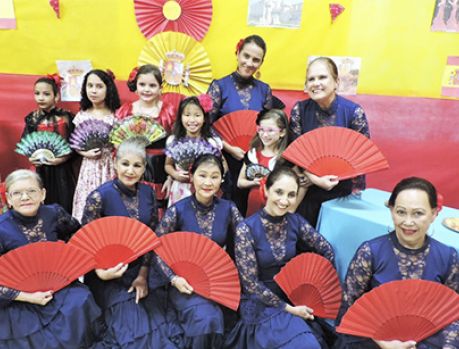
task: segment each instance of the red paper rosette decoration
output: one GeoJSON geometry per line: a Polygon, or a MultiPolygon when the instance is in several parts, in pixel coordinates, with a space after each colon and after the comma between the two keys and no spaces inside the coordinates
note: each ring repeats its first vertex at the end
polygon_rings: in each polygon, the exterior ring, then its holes
{"type": "Polygon", "coordinates": [[[338,16],[344,12],[345,8],[345,7],[338,3],[330,3],[329,5],[329,9],[331,17],[332,23],[333,23],[338,16]]]}
{"type": "Polygon", "coordinates": [[[57,18],[60,18],[60,7],[59,0],[49,0],[49,3],[50,5],[53,9],[56,14],[57,18]]]}
{"type": "Polygon", "coordinates": [[[168,31],[181,32],[191,36],[199,41],[203,39],[210,25],[212,16],[212,4],[211,0],[134,0],[136,20],[141,31],[147,39],[161,32],[168,31]]]}

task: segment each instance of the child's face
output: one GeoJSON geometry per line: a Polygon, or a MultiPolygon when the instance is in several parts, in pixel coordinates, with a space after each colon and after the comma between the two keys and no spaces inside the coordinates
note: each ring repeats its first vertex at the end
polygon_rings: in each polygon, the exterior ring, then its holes
{"type": "Polygon", "coordinates": [[[187,136],[195,137],[200,135],[201,130],[204,123],[204,115],[200,107],[194,104],[188,104],[184,109],[182,115],[182,124],[184,128],[185,128],[187,132],[187,136]]]}
{"type": "Polygon", "coordinates": [[[138,75],[137,79],[136,88],[136,92],[141,100],[148,103],[156,101],[159,97],[161,93],[161,87],[152,72],[145,74],[138,75]]]}
{"type": "Polygon", "coordinates": [[[105,103],[107,88],[104,82],[95,74],[90,74],[87,80],[86,85],[86,92],[89,99],[93,105],[100,105],[105,103]]]}
{"type": "Polygon", "coordinates": [[[275,121],[271,119],[266,119],[261,121],[257,129],[258,134],[265,148],[266,147],[273,146],[277,146],[278,142],[285,136],[286,130],[284,129],[280,129],[275,121]]]}
{"type": "Polygon", "coordinates": [[[44,82],[40,82],[34,85],[34,97],[36,102],[38,106],[41,110],[49,111],[54,107],[58,100],[58,96],[55,96],[51,85],[44,82]]]}

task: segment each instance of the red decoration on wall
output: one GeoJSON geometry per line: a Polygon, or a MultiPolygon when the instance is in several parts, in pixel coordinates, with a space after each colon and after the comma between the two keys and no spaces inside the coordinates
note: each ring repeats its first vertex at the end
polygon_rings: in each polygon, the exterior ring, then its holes
{"type": "Polygon", "coordinates": [[[60,18],[60,7],[59,0],[49,0],[49,3],[50,5],[53,9],[56,14],[57,18],[60,18]]]}
{"type": "Polygon", "coordinates": [[[345,7],[338,3],[330,3],[329,5],[329,9],[331,17],[332,23],[333,23],[338,16],[344,12],[345,8],[345,7]]]}

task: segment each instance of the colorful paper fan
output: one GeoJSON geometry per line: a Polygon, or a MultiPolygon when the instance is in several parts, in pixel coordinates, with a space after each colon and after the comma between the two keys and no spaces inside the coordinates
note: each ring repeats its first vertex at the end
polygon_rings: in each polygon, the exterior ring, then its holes
{"type": "Polygon", "coordinates": [[[205,154],[212,154],[216,156],[220,156],[221,154],[220,150],[213,146],[208,142],[202,139],[183,138],[185,139],[176,141],[165,149],[165,155],[173,160],[175,164],[179,166],[182,170],[188,171],[195,160],[199,156],[205,154]]]}
{"type": "Polygon", "coordinates": [[[134,0],[135,12],[138,25],[141,31],[147,39],[161,32],[171,31],[176,32],[181,32],[191,36],[198,41],[202,40],[207,32],[211,22],[212,16],[212,4],[211,0],[134,0]]]}
{"type": "Polygon", "coordinates": [[[97,268],[106,269],[115,266],[120,263],[128,263],[150,251],[159,243],[157,236],[149,227],[134,219],[126,217],[117,216],[100,218],[91,222],[83,227],[74,234],[68,243],[83,249],[94,256],[97,268]]]}
{"type": "Polygon", "coordinates": [[[102,148],[108,145],[109,136],[112,126],[109,124],[101,120],[90,119],[85,121],[84,121],[77,126],[72,133],[69,140],[70,146],[74,149],[87,151],[96,148],[102,148]]]}
{"type": "Polygon", "coordinates": [[[13,250],[0,257],[0,285],[5,286],[26,292],[49,291],[58,291],[66,286],[95,267],[95,262],[92,256],[77,248],[61,241],[55,242],[38,242],[26,245],[13,250]]]}
{"type": "Polygon", "coordinates": [[[403,280],[386,283],[361,296],[347,311],[337,329],[338,332],[352,335],[372,338],[378,340],[398,340],[405,341],[412,340],[419,342],[437,332],[451,323],[459,319],[459,295],[453,290],[439,283],[422,280],[403,280]]]}
{"type": "Polygon", "coordinates": [[[173,105],[176,111],[177,110],[179,109],[180,102],[185,98],[187,97],[182,94],[176,93],[164,93],[163,95],[162,93],[161,99],[162,101],[167,102],[173,105]]]}
{"type": "Polygon", "coordinates": [[[160,237],[161,245],[154,250],[161,258],[176,274],[185,278],[191,285],[196,293],[204,297],[219,303],[233,310],[237,310],[240,299],[240,287],[237,269],[229,255],[216,243],[204,236],[196,233],[184,232],[175,232],[160,237]]]}
{"type": "Polygon", "coordinates": [[[261,178],[266,176],[270,173],[269,169],[263,166],[258,164],[250,163],[246,168],[246,176],[248,180],[252,180],[256,178],[261,178]]]}
{"type": "Polygon", "coordinates": [[[386,169],[389,167],[387,160],[374,142],[363,135],[353,130],[342,127],[328,126],[330,127],[322,127],[308,132],[304,134],[287,147],[282,156],[289,161],[301,167],[318,176],[330,175],[334,175],[338,176],[340,180],[351,178],[364,174],[386,169]]]}
{"type": "Polygon", "coordinates": [[[59,157],[70,154],[72,151],[67,141],[58,134],[53,132],[39,132],[41,131],[28,134],[20,140],[20,142],[16,144],[16,152],[25,156],[34,158],[44,163],[49,159],[54,159],[55,157],[59,157]]]}
{"type": "Polygon", "coordinates": [[[325,258],[319,255],[312,253],[302,253],[288,262],[274,278],[274,279],[295,306],[306,305],[314,310],[314,315],[325,318],[335,319],[338,313],[341,303],[341,292],[342,292],[338,275],[332,264],[325,258]]]}
{"type": "Polygon", "coordinates": [[[249,110],[242,110],[240,111],[236,111],[225,115],[217,120],[213,125],[213,127],[225,141],[234,146],[237,146],[247,152],[249,149],[250,142],[256,132],[256,120],[258,113],[257,111],[249,110]]]}
{"type": "Polygon", "coordinates": [[[144,47],[138,59],[138,65],[151,64],[159,66],[163,75],[163,92],[171,92],[180,93],[188,96],[201,94],[206,92],[209,84],[212,80],[212,74],[211,63],[203,45],[184,33],[167,32],[156,35],[150,39],[144,47]]]}
{"type": "Polygon", "coordinates": [[[140,136],[145,138],[147,144],[153,143],[167,136],[166,132],[162,126],[148,118],[141,116],[134,116],[122,120],[120,124],[114,126],[110,134],[110,142],[115,145],[119,145],[125,140],[132,137],[136,137],[140,136]]]}

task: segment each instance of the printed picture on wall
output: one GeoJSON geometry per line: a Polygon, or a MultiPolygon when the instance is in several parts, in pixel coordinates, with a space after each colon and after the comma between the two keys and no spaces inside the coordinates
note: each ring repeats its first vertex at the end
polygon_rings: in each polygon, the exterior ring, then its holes
{"type": "Polygon", "coordinates": [[[249,0],[248,7],[248,19],[247,21],[249,26],[273,27],[288,28],[299,28],[301,24],[301,17],[303,4],[303,0],[249,0]]]}
{"type": "MultiPolygon", "coordinates": [[[[338,88],[337,93],[343,95],[353,95],[357,94],[358,80],[359,75],[361,67],[361,57],[332,56],[328,56],[335,62],[338,68],[340,82],[338,88]]],[[[309,56],[308,63],[311,61],[320,56],[309,56]]]]}
{"type": "Polygon", "coordinates": [[[459,56],[450,56],[447,60],[447,64],[444,70],[442,82],[442,96],[449,97],[459,98],[459,56]]]}
{"type": "Polygon", "coordinates": [[[81,98],[81,89],[83,81],[85,75],[88,71],[92,70],[92,65],[90,60],[72,61],[61,60],[57,60],[56,63],[59,74],[63,79],[61,90],[61,101],[79,101],[81,98]]]}
{"type": "Polygon", "coordinates": [[[16,29],[16,20],[14,11],[14,7],[13,0],[0,0],[0,29],[16,29]]]}
{"type": "Polygon", "coordinates": [[[431,31],[448,32],[459,32],[459,0],[436,0],[432,20],[431,27],[431,31]]]}

